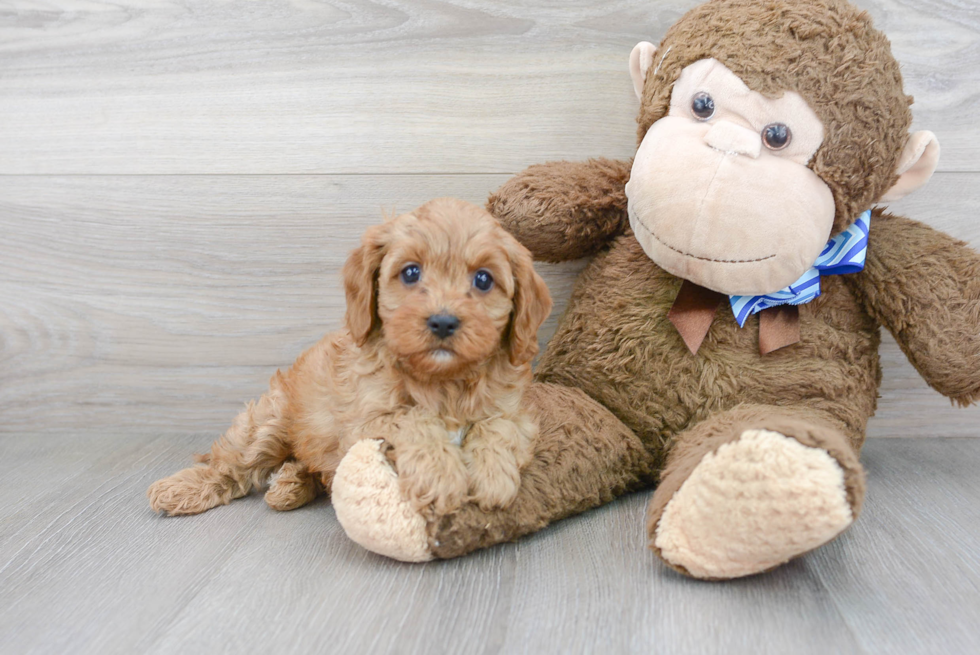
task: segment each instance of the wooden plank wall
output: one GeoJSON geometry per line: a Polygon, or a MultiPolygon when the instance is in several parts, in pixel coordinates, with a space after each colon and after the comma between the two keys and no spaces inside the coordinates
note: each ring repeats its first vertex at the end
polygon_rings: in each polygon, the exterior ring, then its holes
{"type": "MultiPolygon", "coordinates": [[[[168,0],[10,2],[0,9],[0,434],[221,432],[243,401],[262,392],[269,374],[339,323],[343,307],[337,272],[365,226],[380,220],[382,210],[406,210],[441,194],[482,203],[488,192],[528,164],[556,159],[628,158],[635,148],[635,101],[627,71],[628,52],[638,40],[656,40],[695,0],[544,2],[469,0],[234,1],[215,3],[168,0]]],[[[916,127],[934,130],[944,147],[940,172],[927,188],[894,208],[980,246],[980,158],[980,12],[974,0],[859,0],[889,35],[915,103],[916,127]]],[[[955,410],[921,381],[889,338],[884,348],[885,382],[872,436],[978,436],[980,409],[955,410]]],[[[559,304],[541,339],[549,336],[581,262],[542,267],[559,304]]]]}

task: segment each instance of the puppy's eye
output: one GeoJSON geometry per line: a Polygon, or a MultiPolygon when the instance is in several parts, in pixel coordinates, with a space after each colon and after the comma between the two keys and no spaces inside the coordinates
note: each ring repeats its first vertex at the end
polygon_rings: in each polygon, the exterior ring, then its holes
{"type": "Polygon", "coordinates": [[[715,111],[715,105],[712,97],[707,93],[703,92],[699,92],[692,98],[691,108],[692,114],[698,119],[704,121],[710,119],[713,115],[715,111]]]}
{"type": "Polygon", "coordinates": [[[419,265],[415,264],[408,264],[400,271],[400,277],[404,284],[411,286],[419,281],[421,272],[419,265]]]}
{"type": "Polygon", "coordinates": [[[768,124],[763,130],[762,135],[763,142],[768,149],[775,150],[780,150],[788,146],[792,138],[792,134],[790,129],[787,125],[780,123],[768,124]]]}
{"type": "Polygon", "coordinates": [[[478,289],[485,292],[490,290],[493,285],[493,277],[488,271],[481,269],[476,272],[473,279],[473,285],[478,289]]]}

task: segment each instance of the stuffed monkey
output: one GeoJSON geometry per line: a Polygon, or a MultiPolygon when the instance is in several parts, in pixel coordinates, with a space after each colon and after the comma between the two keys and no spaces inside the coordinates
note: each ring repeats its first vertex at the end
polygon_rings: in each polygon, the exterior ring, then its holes
{"type": "Polygon", "coordinates": [[[515,503],[492,513],[470,505],[446,517],[407,506],[378,443],[365,442],[345,460],[333,487],[338,516],[353,539],[378,552],[409,560],[453,557],[540,529],[552,521],[602,504],[630,490],[656,487],[648,509],[647,543],[668,566],[697,578],[726,579],[763,572],[830,541],[852,524],[860,512],[866,482],[858,457],[881,378],[878,353],[882,325],[891,332],[920,375],[935,389],[963,406],[980,399],[980,257],[963,243],[913,220],[889,214],[878,206],[923,186],[937,166],[939,147],[931,132],[910,133],[910,103],[886,38],[873,28],[869,16],[840,0],[711,0],[681,17],[658,46],[642,42],[631,52],[630,71],[640,104],[638,146],[634,161],[556,162],[530,167],[491,196],[488,207],[539,260],[554,262],[590,256],[526,398],[540,420],[541,434],[515,503]]]}

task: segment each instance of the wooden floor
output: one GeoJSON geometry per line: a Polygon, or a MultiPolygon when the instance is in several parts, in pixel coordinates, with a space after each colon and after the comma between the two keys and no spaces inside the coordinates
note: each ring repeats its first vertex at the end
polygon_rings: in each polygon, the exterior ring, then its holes
{"type": "MultiPolygon", "coordinates": [[[[637,104],[627,72],[628,53],[638,40],[657,40],[696,0],[282,0],[203,2],[194,0],[28,1],[0,6],[0,463],[0,653],[258,652],[541,653],[980,653],[980,407],[954,409],[919,378],[888,334],[884,335],[882,395],[863,459],[870,473],[865,515],[845,537],[774,573],[738,582],[711,585],[682,578],[661,566],[643,546],[644,493],[562,523],[527,539],[451,562],[409,567],[368,554],[345,538],[325,501],[289,514],[275,514],[256,496],[196,518],[166,519],[151,514],[143,493],[150,482],[179,468],[223,430],[244,401],[261,394],[270,374],[340,323],[344,305],[338,270],[364,228],[392,209],[407,210],[435,196],[453,195],[478,203],[522,167],[549,160],[633,156],[637,104]]],[[[856,0],[889,35],[914,104],[915,129],[932,129],[943,145],[939,171],[926,188],[891,208],[980,246],[980,11],[975,0],[856,0]]],[[[557,302],[540,336],[547,342],[583,261],[540,267],[557,302]]]]}
{"type": "Polygon", "coordinates": [[[209,436],[78,439],[68,436],[43,440],[5,439],[0,445],[5,474],[0,496],[0,653],[91,653],[611,653],[976,653],[980,646],[980,439],[873,439],[862,457],[869,474],[869,493],[862,518],[840,540],[774,572],[730,583],[703,583],[684,578],[662,565],[642,544],[646,493],[639,493],[582,516],[563,521],[530,538],[451,561],[416,565],[400,564],[366,552],[347,539],[325,500],[291,513],[276,513],[257,494],[197,517],[165,518],[151,513],[143,493],[150,482],[186,464],[188,452],[206,447],[209,436]]]}

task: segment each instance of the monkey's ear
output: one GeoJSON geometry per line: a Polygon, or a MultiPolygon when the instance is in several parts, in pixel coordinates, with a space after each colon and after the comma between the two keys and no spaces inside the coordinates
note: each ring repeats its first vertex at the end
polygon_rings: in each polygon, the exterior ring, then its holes
{"type": "Polygon", "coordinates": [[[901,156],[896,171],[899,176],[898,180],[882,197],[883,202],[895,201],[924,186],[929,180],[937,168],[940,151],[938,140],[932,132],[926,131],[919,131],[910,136],[901,156]]]}
{"type": "Polygon", "coordinates": [[[633,49],[630,56],[630,74],[632,79],[634,90],[639,100],[642,99],[642,93],[646,75],[652,64],[657,47],[651,43],[643,41],[637,44],[633,49]]]}

